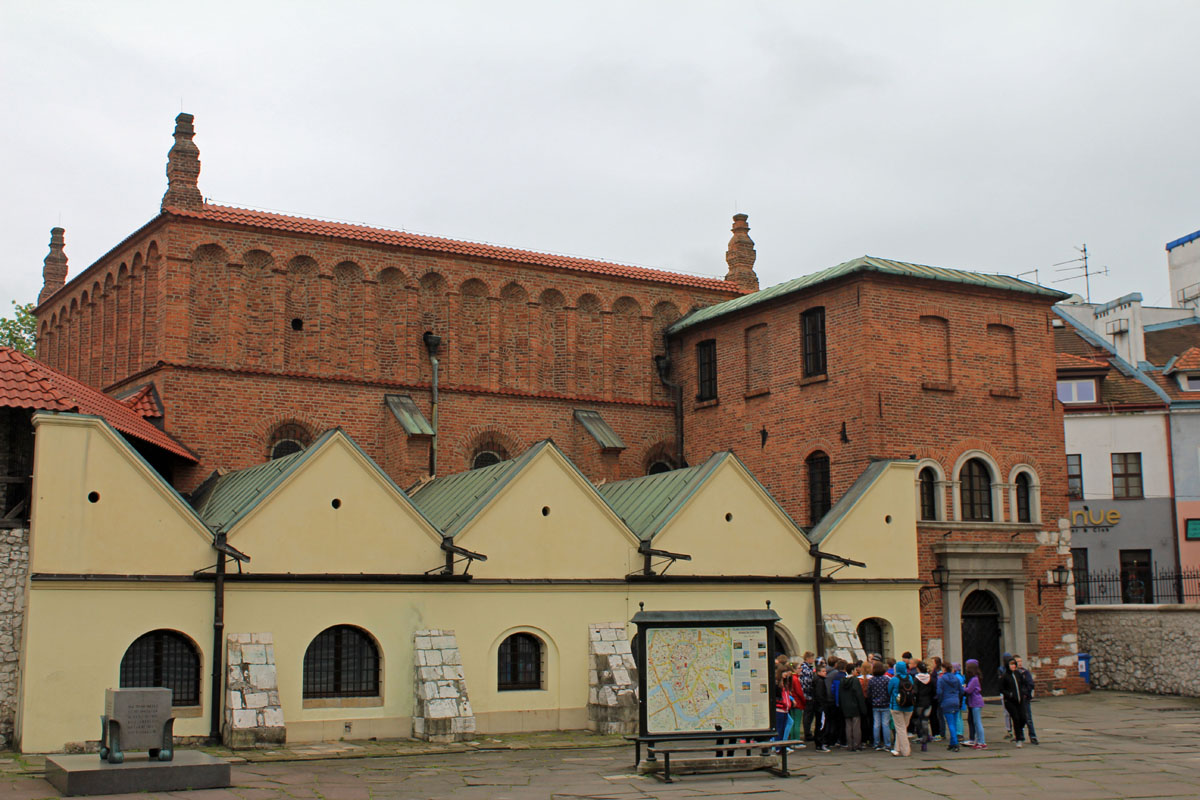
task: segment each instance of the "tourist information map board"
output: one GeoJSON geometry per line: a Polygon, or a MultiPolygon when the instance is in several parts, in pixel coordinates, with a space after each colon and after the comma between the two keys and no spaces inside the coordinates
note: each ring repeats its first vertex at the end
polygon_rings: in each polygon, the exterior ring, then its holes
{"type": "Polygon", "coordinates": [[[682,738],[718,731],[733,733],[758,733],[774,729],[772,685],[774,626],[779,617],[771,610],[735,611],[640,612],[632,618],[639,628],[638,644],[641,736],[677,734],[682,738]]]}

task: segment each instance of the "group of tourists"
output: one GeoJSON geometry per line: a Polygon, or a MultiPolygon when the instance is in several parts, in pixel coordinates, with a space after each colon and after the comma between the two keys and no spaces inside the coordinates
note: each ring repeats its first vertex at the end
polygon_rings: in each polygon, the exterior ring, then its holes
{"type": "MultiPolygon", "coordinates": [[[[931,742],[945,741],[950,752],[959,752],[961,748],[988,749],[983,722],[983,677],[977,659],[967,660],[964,667],[935,657],[926,662],[905,651],[898,660],[876,654],[851,662],[836,657],[826,660],[809,651],[797,663],[784,654],[776,656],[776,741],[801,740],[814,742],[816,751],[825,753],[838,746],[854,753],[871,747],[898,757],[909,757],[914,742],[925,752],[931,742]]],[[[1026,727],[1032,744],[1038,744],[1030,706],[1034,695],[1034,679],[1019,655],[1004,653],[998,677],[1005,712],[1006,740],[1012,739],[1018,748],[1024,745],[1026,727]]]]}

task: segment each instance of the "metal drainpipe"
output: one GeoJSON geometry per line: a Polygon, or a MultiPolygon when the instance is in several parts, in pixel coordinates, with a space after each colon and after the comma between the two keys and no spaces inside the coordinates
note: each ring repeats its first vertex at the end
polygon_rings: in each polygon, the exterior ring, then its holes
{"type": "Polygon", "coordinates": [[[825,657],[825,642],[824,638],[825,630],[822,607],[820,581],[821,583],[821,565],[822,559],[819,555],[814,558],[813,589],[813,599],[815,642],[816,656],[825,657]]]}
{"type": "MultiPolygon", "coordinates": [[[[683,392],[681,384],[671,381],[668,377],[670,372],[671,362],[669,355],[654,356],[654,361],[660,380],[672,393],[674,404],[674,412],[676,451],[675,455],[676,467],[680,468],[685,465],[684,454],[684,428],[683,405],[683,392]]],[[[664,343],[669,353],[669,344],[664,332],[664,343]]]]}
{"type": "Polygon", "coordinates": [[[222,687],[224,630],[224,593],[225,589],[226,557],[224,550],[227,536],[223,533],[216,533],[217,557],[214,586],[214,608],[211,697],[211,718],[210,735],[215,743],[220,741],[223,716],[223,691],[222,687]]]}
{"type": "Polygon", "coordinates": [[[438,416],[439,394],[439,361],[437,357],[437,351],[441,342],[441,337],[434,334],[430,331],[426,331],[423,335],[422,339],[426,347],[432,369],[432,383],[431,396],[433,433],[430,444],[429,467],[430,477],[436,477],[437,471],[437,444],[439,425],[438,416]]]}
{"type": "Polygon", "coordinates": [[[1184,603],[1180,539],[1178,525],[1177,495],[1175,481],[1173,459],[1173,443],[1170,407],[1164,417],[1168,473],[1171,496],[1171,505],[1175,568],[1175,587],[1177,602],[1184,603]]]}

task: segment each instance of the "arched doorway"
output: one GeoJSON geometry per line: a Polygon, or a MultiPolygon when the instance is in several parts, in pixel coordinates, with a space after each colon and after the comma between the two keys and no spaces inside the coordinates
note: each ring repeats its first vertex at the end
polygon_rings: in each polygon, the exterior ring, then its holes
{"type": "Polygon", "coordinates": [[[993,695],[998,692],[1001,643],[1000,611],[995,598],[987,591],[977,590],[970,593],[964,600],[961,614],[964,664],[967,659],[975,659],[979,662],[984,695],[993,695]]]}

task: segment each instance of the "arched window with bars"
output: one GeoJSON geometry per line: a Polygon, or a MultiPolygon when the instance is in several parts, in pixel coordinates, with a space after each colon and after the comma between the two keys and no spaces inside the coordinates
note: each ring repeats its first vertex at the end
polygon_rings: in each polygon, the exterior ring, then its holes
{"type": "Polygon", "coordinates": [[[172,706],[200,706],[200,651],[189,638],[175,631],[160,629],[144,634],[133,642],[125,652],[120,665],[119,684],[120,688],[153,687],[164,687],[172,690],[172,706]]]}
{"type": "Polygon", "coordinates": [[[364,630],[347,624],[327,628],[315,637],[306,650],[303,662],[303,699],[379,696],[380,654],[374,639],[364,630]]]}
{"type": "Polygon", "coordinates": [[[543,661],[544,647],[542,641],[533,634],[521,632],[508,636],[501,644],[498,651],[498,672],[497,689],[501,691],[543,689],[543,661]]]}

